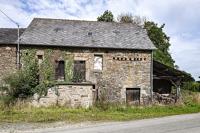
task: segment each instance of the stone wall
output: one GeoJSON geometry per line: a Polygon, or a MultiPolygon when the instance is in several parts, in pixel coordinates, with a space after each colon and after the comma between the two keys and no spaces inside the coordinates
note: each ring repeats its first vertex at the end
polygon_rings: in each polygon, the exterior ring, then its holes
{"type": "MultiPolygon", "coordinates": [[[[104,98],[110,101],[115,102],[122,102],[120,103],[126,102],[126,88],[140,88],[140,92],[141,92],[140,96],[141,100],[146,98],[150,96],[150,81],[151,51],[133,50],[128,50],[106,49],[93,49],[79,48],[57,47],[42,47],[40,46],[36,47],[30,46],[26,47],[21,46],[21,61],[23,64],[23,57],[29,54],[29,50],[34,49],[36,53],[33,58],[37,58],[37,54],[42,54],[46,57],[47,52],[51,51],[49,56],[51,65],[51,67],[55,67],[55,60],[61,60],[65,61],[65,65],[67,66],[67,62],[76,60],[80,60],[85,61],[86,65],[86,82],[94,84],[99,98],[104,98]],[[98,71],[94,70],[94,55],[102,55],[103,59],[103,67],[102,71],[98,71]]],[[[7,47],[1,47],[1,60],[0,73],[1,75],[9,73],[15,69],[16,55],[14,47],[13,48],[7,47]]],[[[66,72],[70,71],[69,72],[70,74],[66,73],[66,79],[69,84],[70,81],[68,76],[72,76],[71,72],[73,71],[73,63],[71,67],[66,67],[66,72]]],[[[71,93],[68,94],[71,95],[71,93]]]]}
{"type": "Polygon", "coordinates": [[[32,102],[32,105],[37,106],[46,106],[57,105],[69,107],[82,107],[86,108],[91,107],[94,101],[95,90],[93,89],[93,85],[77,84],[72,84],[70,85],[58,85],[52,88],[48,89],[47,96],[42,96],[44,97],[39,98],[37,94],[34,95],[34,98],[32,102]]]}
{"type": "MultiPolygon", "coordinates": [[[[51,54],[49,58],[51,59],[51,63],[54,67],[55,60],[64,60],[65,62],[69,62],[69,57],[73,60],[81,60],[86,62],[86,82],[93,83],[98,92],[100,99],[102,96],[108,100],[114,102],[126,102],[126,88],[140,88],[141,95],[140,96],[142,102],[145,97],[150,97],[150,81],[151,51],[126,50],[114,50],[98,49],[74,48],[60,47],[62,48],[56,47],[49,48],[43,47],[30,47],[27,49],[36,49],[36,53],[44,53],[45,56],[46,51],[51,50],[51,54]],[[94,55],[102,55],[103,59],[103,71],[98,71],[94,70],[94,55]]],[[[27,47],[24,47],[22,51],[26,51],[27,47]]],[[[73,72],[73,66],[65,70],[72,69],[73,72]]]]}
{"type": "Polygon", "coordinates": [[[11,45],[1,45],[0,48],[0,81],[1,83],[2,78],[6,76],[7,75],[8,75],[16,70],[16,47],[11,45]]]}

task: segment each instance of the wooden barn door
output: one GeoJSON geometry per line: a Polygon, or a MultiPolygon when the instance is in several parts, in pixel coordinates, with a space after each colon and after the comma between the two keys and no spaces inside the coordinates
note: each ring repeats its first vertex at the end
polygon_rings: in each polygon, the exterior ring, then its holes
{"type": "Polygon", "coordinates": [[[132,105],[139,105],[140,103],[140,88],[127,88],[126,91],[126,100],[127,104],[132,105]]]}

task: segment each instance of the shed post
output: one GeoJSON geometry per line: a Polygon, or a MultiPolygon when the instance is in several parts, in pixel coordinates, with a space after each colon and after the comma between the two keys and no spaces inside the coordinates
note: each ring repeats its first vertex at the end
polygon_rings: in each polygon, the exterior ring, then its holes
{"type": "Polygon", "coordinates": [[[151,60],[150,73],[150,87],[151,85],[150,91],[151,95],[150,93],[151,97],[151,102],[153,102],[153,50],[151,53],[151,60]]]}
{"type": "Polygon", "coordinates": [[[179,79],[176,83],[176,103],[177,101],[180,97],[180,89],[181,89],[180,85],[181,79],[179,79]]]}

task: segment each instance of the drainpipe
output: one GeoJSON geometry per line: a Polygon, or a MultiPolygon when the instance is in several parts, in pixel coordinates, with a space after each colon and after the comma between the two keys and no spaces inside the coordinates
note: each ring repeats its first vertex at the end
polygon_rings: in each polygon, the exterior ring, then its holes
{"type": "Polygon", "coordinates": [[[150,71],[150,83],[151,89],[150,87],[151,98],[151,102],[153,102],[153,50],[151,53],[151,64],[150,68],[151,66],[150,71]]]}
{"type": "Polygon", "coordinates": [[[19,24],[17,24],[18,29],[18,33],[16,34],[18,34],[17,47],[17,69],[20,69],[20,44],[19,31],[19,24]]]}

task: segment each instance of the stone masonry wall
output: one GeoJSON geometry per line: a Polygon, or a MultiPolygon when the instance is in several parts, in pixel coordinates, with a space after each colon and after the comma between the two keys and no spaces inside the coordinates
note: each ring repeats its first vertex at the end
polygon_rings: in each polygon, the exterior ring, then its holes
{"type": "MultiPolygon", "coordinates": [[[[35,48],[36,50],[45,55],[45,51],[48,49],[52,50],[50,58],[51,58],[51,63],[54,67],[55,60],[63,60],[66,62],[68,62],[64,56],[70,56],[74,60],[81,60],[86,62],[86,81],[95,85],[98,92],[99,97],[104,96],[108,100],[114,102],[126,102],[126,88],[140,88],[140,92],[141,92],[140,96],[141,100],[146,97],[150,96],[150,75],[151,55],[151,51],[124,50],[116,50],[94,49],[67,48],[61,47],[50,48],[42,47],[38,48],[33,46],[31,49],[35,48]],[[94,70],[94,55],[103,55],[103,71],[98,71],[94,70]]],[[[24,47],[23,49],[25,50],[28,48],[24,47]]]]}
{"type": "MultiPolygon", "coordinates": [[[[94,49],[78,48],[56,47],[40,47],[42,46],[34,47],[21,47],[21,55],[25,56],[29,53],[23,53],[28,51],[26,49],[36,49],[36,54],[44,54],[45,56],[46,51],[52,51],[49,57],[51,61],[52,66],[55,67],[55,60],[63,60],[68,63],[68,59],[64,56],[69,56],[73,60],[80,60],[85,61],[86,65],[86,82],[94,84],[96,89],[98,93],[99,98],[104,97],[108,100],[114,102],[126,102],[126,88],[140,88],[141,95],[140,93],[141,101],[145,97],[150,96],[150,75],[151,55],[151,51],[127,50],[118,50],[94,49]],[[103,71],[98,71],[94,70],[94,55],[102,55],[103,59],[103,71]]],[[[10,47],[4,46],[6,47],[0,47],[1,52],[0,53],[0,76],[4,75],[11,72],[15,70],[16,54],[15,47],[10,47]]],[[[67,69],[74,69],[71,67],[67,69]]],[[[74,89],[74,93],[77,93],[74,89]]],[[[80,96],[78,99],[80,102],[80,96]]],[[[33,58],[37,58],[37,55],[36,56],[33,58]]]]}
{"type": "Polygon", "coordinates": [[[1,45],[0,48],[0,83],[2,79],[2,78],[11,73],[15,71],[16,69],[16,48],[15,46],[7,45],[1,45]]]}
{"type": "Polygon", "coordinates": [[[75,85],[59,85],[55,87],[48,89],[47,97],[46,95],[38,100],[38,96],[36,95],[35,94],[34,98],[32,102],[32,105],[37,106],[44,106],[57,105],[69,107],[82,107],[87,108],[91,106],[92,106],[93,102],[93,86],[91,85],[77,85],[73,84],[75,85]]]}

